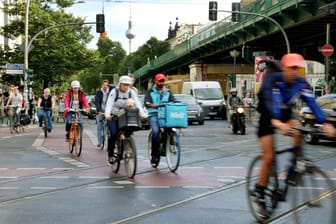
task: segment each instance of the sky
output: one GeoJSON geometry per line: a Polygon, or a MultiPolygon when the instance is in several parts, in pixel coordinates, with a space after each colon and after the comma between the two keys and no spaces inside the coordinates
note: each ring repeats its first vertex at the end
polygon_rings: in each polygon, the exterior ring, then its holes
{"type": "MultiPolygon", "coordinates": [[[[209,23],[208,16],[208,10],[209,0],[85,0],[85,3],[75,4],[70,8],[66,9],[66,12],[71,13],[75,16],[85,18],[85,22],[95,22],[96,14],[105,13],[105,29],[108,33],[108,37],[113,41],[119,41],[128,54],[129,48],[129,42],[125,34],[128,29],[128,22],[130,19],[130,11],[133,24],[133,32],[136,36],[132,39],[131,52],[135,51],[152,37],[156,37],[157,39],[162,41],[166,39],[168,34],[169,24],[171,21],[173,28],[176,22],[176,17],[178,17],[179,24],[183,23],[192,24],[201,24],[205,25],[209,23]]],[[[90,43],[88,47],[92,49],[97,49],[96,44],[100,34],[96,33],[96,28],[93,24],[90,34],[94,35],[94,39],[90,43]]],[[[218,9],[227,10],[231,10],[231,3],[240,1],[223,0],[218,2],[218,9]]],[[[228,15],[219,12],[218,19],[223,18],[228,15]]]]}

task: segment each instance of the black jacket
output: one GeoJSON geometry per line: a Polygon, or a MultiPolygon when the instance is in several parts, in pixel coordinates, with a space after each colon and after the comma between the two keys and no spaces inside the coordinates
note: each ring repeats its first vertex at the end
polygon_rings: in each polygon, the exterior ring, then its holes
{"type": "MultiPolygon", "coordinates": [[[[96,92],[95,99],[95,104],[97,113],[101,112],[105,112],[102,110],[103,94],[103,93],[101,89],[100,89],[96,92]]],[[[108,97],[112,89],[115,88],[115,85],[111,84],[109,84],[109,90],[107,94],[107,97],[108,97]]],[[[107,98],[106,100],[107,103],[107,98]]]]}

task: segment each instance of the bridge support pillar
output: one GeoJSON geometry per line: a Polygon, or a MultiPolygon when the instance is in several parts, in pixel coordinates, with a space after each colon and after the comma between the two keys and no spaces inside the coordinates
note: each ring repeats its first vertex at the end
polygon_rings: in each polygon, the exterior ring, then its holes
{"type": "Polygon", "coordinates": [[[206,79],[206,65],[200,64],[191,64],[189,65],[190,73],[190,81],[201,81],[206,79]]]}

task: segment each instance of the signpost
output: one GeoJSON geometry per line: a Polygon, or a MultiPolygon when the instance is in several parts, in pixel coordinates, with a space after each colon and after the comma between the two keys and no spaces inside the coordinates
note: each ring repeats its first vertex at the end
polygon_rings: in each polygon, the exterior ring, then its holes
{"type": "Polygon", "coordinates": [[[334,47],[330,44],[326,44],[322,46],[320,50],[322,55],[326,57],[329,57],[333,55],[334,51],[334,47]]]}
{"type": "Polygon", "coordinates": [[[5,71],[6,74],[21,74],[21,75],[25,73],[23,73],[24,69],[24,64],[6,64],[5,71]]]}

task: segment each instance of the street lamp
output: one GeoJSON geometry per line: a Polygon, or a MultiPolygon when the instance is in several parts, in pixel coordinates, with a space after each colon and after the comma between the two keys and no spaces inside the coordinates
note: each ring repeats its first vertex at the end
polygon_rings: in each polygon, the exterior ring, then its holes
{"type": "Polygon", "coordinates": [[[237,58],[240,54],[240,52],[235,49],[231,51],[230,50],[230,55],[233,59],[234,63],[234,73],[232,77],[232,87],[236,87],[236,60],[237,58]]]}

